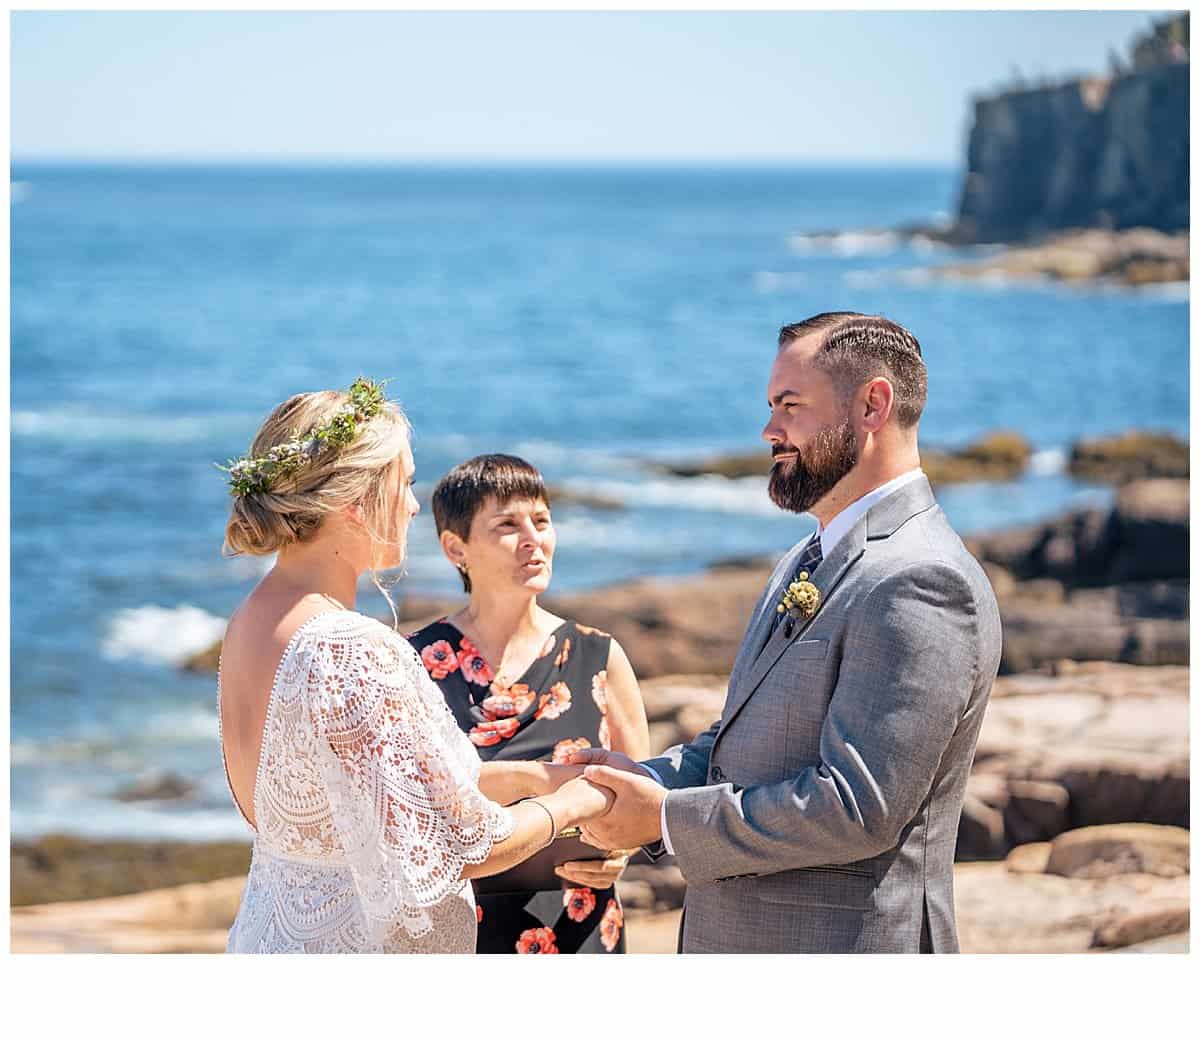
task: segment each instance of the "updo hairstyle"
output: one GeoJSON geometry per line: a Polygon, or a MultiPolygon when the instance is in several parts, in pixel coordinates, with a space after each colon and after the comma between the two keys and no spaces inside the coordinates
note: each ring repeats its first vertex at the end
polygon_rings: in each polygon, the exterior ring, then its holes
{"type": "MultiPolygon", "coordinates": [[[[351,505],[362,504],[368,529],[375,543],[387,543],[394,528],[393,504],[387,496],[388,474],[410,439],[411,424],[397,405],[388,401],[378,415],[359,424],[355,439],[349,445],[326,448],[292,474],[277,478],[268,490],[235,496],[225,533],[224,550],[226,554],[263,556],[273,554],[289,544],[308,541],[319,531],[326,516],[351,505]]],[[[327,390],[294,395],[276,408],[263,423],[252,444],[250,454],[256,458],[293,439],[302,438],[331,419],[351,400],[347,392],[327,390]]]]}

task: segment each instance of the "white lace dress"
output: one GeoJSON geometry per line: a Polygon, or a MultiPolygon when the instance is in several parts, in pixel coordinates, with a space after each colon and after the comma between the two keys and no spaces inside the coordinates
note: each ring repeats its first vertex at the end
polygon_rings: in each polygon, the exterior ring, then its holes
{"type": "Polygon", "coordinates": [[[254,844],[249,874],[226,951],[265,953],[390,952],[474,952],[477,920],[471,884],[458,878],[465,863],[482,863],[494,843],[512,833],[511,815],[478,790],[480,760],[407,640],[377,621],[352,611],[319,613],[296,630],[280,662],[269,698],[254,793],[254,844]]]}

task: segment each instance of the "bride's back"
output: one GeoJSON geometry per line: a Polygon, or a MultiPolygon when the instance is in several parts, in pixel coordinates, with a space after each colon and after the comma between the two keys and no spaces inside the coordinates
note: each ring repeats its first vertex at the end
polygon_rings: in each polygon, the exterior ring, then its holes
{"type": "Polygon", "coordinates": [[[222,748],[230,786],[238,806],[249,825],[257,829],[254,801],[269,701],[283,657],[295,633],[316,614],[331,609],[329,602],[319,595],[301,596],[273,588],[268,577],[246,599],[230,620],[223,641],[220,661],[218,706],[222,748]]]}

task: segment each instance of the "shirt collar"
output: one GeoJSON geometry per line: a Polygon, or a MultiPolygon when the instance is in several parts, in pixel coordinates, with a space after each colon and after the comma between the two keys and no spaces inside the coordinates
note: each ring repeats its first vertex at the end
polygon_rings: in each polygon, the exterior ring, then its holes
{"type": "Polygon", "coordinates": [[[863,515],[878,502],[902,487],[924,476],[923,470],[918,467],[900,475],[864,495],[839,512],[820,533],[822,558],[828,557],[833,549],[863,515]]]}

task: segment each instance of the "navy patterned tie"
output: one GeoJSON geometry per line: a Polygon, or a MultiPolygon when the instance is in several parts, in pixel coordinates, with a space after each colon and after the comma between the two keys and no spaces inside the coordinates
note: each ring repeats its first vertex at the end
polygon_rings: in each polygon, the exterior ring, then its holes
{"type": "Polygon", "coordinates": [[[799,572],[807,572],[810,578],[823,559],[819,534],[814,534],[810,541],[803,549],[797,563],[796,570],[797,576],[792,579],[798,579],[799,572]]]}
{"type": "MultiPolygon", "coordinates": [[[[819,532],[814,534],[802,550],[793,573],[788,583],[800,579],[799,573],[807,573],[807,579],[811,579],[814,572],[823,559],[819,532]]],[[[786,637],[790,637],[794,626],[794,621],[790,616],[776,612],[772,630],[772,636],[781,619],[785,622],[784,631],[786,637]]]]}

